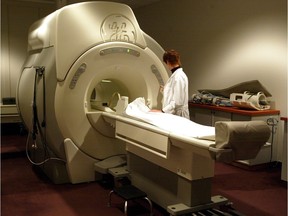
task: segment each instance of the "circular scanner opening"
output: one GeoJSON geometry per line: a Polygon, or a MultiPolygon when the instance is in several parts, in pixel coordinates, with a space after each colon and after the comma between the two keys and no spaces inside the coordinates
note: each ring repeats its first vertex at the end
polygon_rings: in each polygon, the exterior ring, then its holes
{"type": "Polygon", "coordinates": [[[91,109],[102,110],[104,106],[105,107],[108,107],[112,109],[117,105],[117,103],[120,98],[120,96],[128,96],[129,98],[129,92],[125,85],[118,80],[107,78],[105,78],[98,82],[92,92],[90,98],[91,109]]]}

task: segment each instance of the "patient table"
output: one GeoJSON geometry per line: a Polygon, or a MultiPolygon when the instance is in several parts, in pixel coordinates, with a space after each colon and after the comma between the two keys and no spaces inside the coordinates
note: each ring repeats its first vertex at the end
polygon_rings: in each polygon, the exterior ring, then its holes
{"type": "Polygon", "coordinates": [[[128,169],[132,184],[145,191],[152,200],[174,215],[209,207],[213,204],[227,202],[225,198],[219,196],[211,198],[211,179],[214,174],[214,160],[228,161],[254,158],[269,137],[270,131],[264,122],[219,122],[213,127],[200,125],[183,118],[167,114],[150,114],[149,109],[161,109],[161,95],[158,88],[167,81],[170,75],[162,61],[163,50],[159,44],[141,30],[131,9],[126,5],[117,3],[96,1],[74,4],[62,8],[33,24],[29,30],[28,41],[28,55],[23,67],[17,90],[17,105],[22,119],[29,132],[29,138],[27,142],[27,155],[32,163],[39,166],[54,183],[77,183],[95,181],[95,164],[119,156],[127,156],[128,169]],[[180,131],[180,126],[185,126],[180,131]]]}
{"type": "MultiPolygon", "coordinates": [[[[89,119],[96,115],[101,115],[108,126],[115,128],[115,137],[126,142],[128,155],[128,169],[131,174],[131,179],[133,184],[144,190],[153,201],[165,208],[173,215],[178,215],[201,210],[227,204],[228,200],[221,196],[215,196],[211,198],[211,180],[214,175],[214,162],[215,160],[228,162],[245,158],[254,158],[270,136],[270,130],[265,122],[260,121],[244,122],[217,122],[215,128],[207,126],[200,125],[181,117],[169,114],[161,113],[151,113],[146,106],[144,98],[138,98],[126,107],[122,115],[116,115],[112,113],[105,112],[101,113],[87,113],[89,119]]],[[[94,125],[92,120],[90,124],[94,125]]]]}

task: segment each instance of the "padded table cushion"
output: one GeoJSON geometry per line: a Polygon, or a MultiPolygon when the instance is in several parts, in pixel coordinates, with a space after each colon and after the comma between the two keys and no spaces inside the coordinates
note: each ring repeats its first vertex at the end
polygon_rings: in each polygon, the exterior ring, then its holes
{"type": "Polygon", "coordinates": [[[226,160],[230,161],[237,160],[246,160],[255,158],[263,145],[267,142],[270,136],[271,132],[269,126],[263,121],[220,121],[215,123],[215,129],[216,135],[215,140],[216,148],[221,149],[230,149],[233,151],[230,153],[225,153],[216,155],[216,159],[220,161],[224,161],[226,160]]]}

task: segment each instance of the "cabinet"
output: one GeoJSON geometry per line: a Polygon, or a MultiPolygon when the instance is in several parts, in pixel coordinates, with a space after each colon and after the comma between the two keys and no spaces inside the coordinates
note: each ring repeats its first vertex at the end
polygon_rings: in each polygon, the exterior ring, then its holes
{"type": "Polygon", "coordinates": [[[255,165],[267,163],[274,161],[277,155],[277,124],[279,120],[280,110],[265,110],[261,111],[253,110],[242,110],[235,107],[220,107],[208,105],[196,104],[190,103],[189,106],[190,115],[190,119],[195,122],[200,124],[210,126],[214,126],[215,122],[220,121],[249,121],[262,120],[266,122],[269,126],[271,130],[271,135],[269,139],[265,145],[264,145],[255,159],[239,161],[238,162],[245,164],[250,166],[255,165]]]}
{"type": "Polygon", "coordinates": [[[210,126],[214,126],[215,122],[220,121],[231,121],[232,116],[231,113],[227,112],[220,111],[202,108],[195,107],[191,106],[192,107],[189,107],[190,114],[190,118],[191,120],[200,124],[210,126]]]}
{"type": "Polygon", "coordinates": [[[21,119],[18,112],[16,105],[2,105],[1,103],[1,123],[20,123],[21,121],[21,119]]]}

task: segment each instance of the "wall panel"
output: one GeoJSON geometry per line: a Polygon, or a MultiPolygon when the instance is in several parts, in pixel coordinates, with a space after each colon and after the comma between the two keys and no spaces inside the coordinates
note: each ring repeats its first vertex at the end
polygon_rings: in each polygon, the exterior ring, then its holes
{"type": "Polygon", "coordinates": [[[17,84],[21,72],[21,68],[25,60],[27,52],[27,45],[28,31],[30,26],[36,21],[42,18],[55,10],[55,4],[45,4],[24,2],[13,0],[5,0],[1,2],[1,99],[4,97],[15,97],[17,84]]]}

